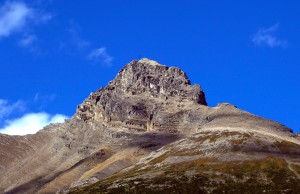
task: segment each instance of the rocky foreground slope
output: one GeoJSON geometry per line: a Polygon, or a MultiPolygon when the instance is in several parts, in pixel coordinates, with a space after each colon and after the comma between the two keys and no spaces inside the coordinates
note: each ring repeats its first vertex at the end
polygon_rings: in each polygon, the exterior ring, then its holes
{"type": "Polygon", "coordinates": [[[204,93],[199,85],[192,85],[183,71],[174,67],[167,67],[149,59],[133,60],[121,70],[113,81],[106,86],[93,93],[81,104],[77,108],[76,114],[69,120],[62,124],[53,124],[46,127],[35,135],[17,136],[0,135],[0,193],[300,193],[300,142],[290,129],[280,124],[251,114],[226,103],[213,107],[208,107],[206,101],[204,93]]]}

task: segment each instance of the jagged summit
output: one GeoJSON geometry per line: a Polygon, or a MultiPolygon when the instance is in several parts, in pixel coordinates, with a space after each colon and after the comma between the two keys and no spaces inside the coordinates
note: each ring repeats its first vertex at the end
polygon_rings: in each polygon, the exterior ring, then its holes
{"type": "Polygon", "coordinates": [[[155,61],[144,58],[140,60],[135,60],[126,65],[123,69],[119,72],[114,80],[110,82],[107,88],[111,90],[115,89],[119,91],[128,95],[138,95],[142,94],[151,97],[159,97],[165,99],[171,97],[175,97],[180,98],[177,100],[184,100],[184,99],[196,102],[197,103],[205,105],[207,104],[205,99],[204,92],[198,84],[191,86],[190,81],[187,76],[185,72],[175,67],[168,67],[161,64],[155,61]]]}
{"type": "Polygon", "coordinates": [[[123,122],[122,126],[128,126],[128,123],[137,128],[147,130],[154,125],[155,121],[154,115],[163,109],[164,105],[160,104],[165,102],[178,104],[181,103],[189,103],[203,105],[207,105],[204,93],[199,84],[191,85],[185,72],[176,67],[169,67],[162,65],[155,61],[154,61],[145,58],[140,60],[134,60],[121,69],[114,80],[110,81],[107,87],[99,89],[97,92],[91,94],[82,104],[78,106],[76,117],[85,120],[99,118],[105,122],[114,120],[123,122]]]}

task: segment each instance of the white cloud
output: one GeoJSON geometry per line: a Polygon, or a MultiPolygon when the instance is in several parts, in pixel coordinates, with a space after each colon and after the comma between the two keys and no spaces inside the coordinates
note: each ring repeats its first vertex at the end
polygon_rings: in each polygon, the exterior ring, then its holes
{"type": "Polygon", "coordinates": [[[64,122],[64,120],[68,118],[67,116],[60,114],[51,115],[47,113],[43,112],[39,112],[41,113],[29,113],[19,118],[11,120],[7,120],[5,125],[0,131],[2,133],[10,135],[20,135],[33,134],[35,133],[47,125],[51,123],[60,123],[64,122]]]}
{"type": "Polygon", "coordinates": [[[112,57],[106,52],[106,48],[105,47],[101,47],[101,48],[96,49],[90,52],[89,56],[88,54],[88,59],[98,61],[96,62],[101,61],[106,65],[110,66],[112,65],[113,57],[112,57]]]}
{"type": "Polygon", "coordinates": [[[18,101],[13,103],[9,103],[7,100],[1,99],[0,100],[0,119],[7,117],[13,113],[16,112],[21,112],[25,111],[26,107],[25,106],[25,102],[21,100],[18,101]]]}
{"type": "Polygon", "coordinates": [[[52,13],[46,13],[38,9],[33,8],[28,6],[29,5],[17,0],[13,1],[8,0],[3,3],[5,4],[0,5],[0,38],[4,37],[8,37],[14,33],[19,32],[24,36],[18,43],[20,46],[25,47],[30,49],[30,51],[35,51],[40,50],[34,45],[37,41],[37,36],[33,32],[32,25],[38,25],[46,23],[54,17],[52,13]],[[28,31],[30,31],[31,35],[27,35],[28,31]]]}
{"type": "Polygon", "coordinates": [[[288,42],[280,39],[274,35],[278,29],[279,28],[279,24],[276,24],[268,28],[263,28],[259,30],[258,31],[258,32],[253,35],[251,41],[258,46],[267,46],[271,48],[279,47],[286,48],[288,44],[288,42]]]}
{"type": "Polygon", "coordinates": [[[28,21],[32,14],[32,10],[23,3],[21,2],[8,1],[1,7],[0,8],[0,37],[5,37],[16,31],[21,29],[26,23],[28,21]]]}

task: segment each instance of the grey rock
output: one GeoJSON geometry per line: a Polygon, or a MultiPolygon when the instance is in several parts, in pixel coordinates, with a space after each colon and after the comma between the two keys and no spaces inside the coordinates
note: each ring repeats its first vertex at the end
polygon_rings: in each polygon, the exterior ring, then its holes
{"type": "Polygon", "coordinates": [[[101,120],[111,127],[126,128],[134,129],[136,131],[146,131],[158,129],[161,131],[177,132],[176,126],[184,119],[185,113],[181,111],[174,114],[167,114],[164,110],[172,104],[180,106],[179,103],[189,103],[203,105],[207,105],[204,92],[198,84],[192,85],[184,72],[178,68],[174,67],[168,67],[151,60],[145,58],[140,60],[134,60],[124,67],[117,75],[115,79],[110,82],[107,87],[99,89],[97,92],[91,94],[77,109],[76,117],[85,121],[90,119],[101,120]]]}

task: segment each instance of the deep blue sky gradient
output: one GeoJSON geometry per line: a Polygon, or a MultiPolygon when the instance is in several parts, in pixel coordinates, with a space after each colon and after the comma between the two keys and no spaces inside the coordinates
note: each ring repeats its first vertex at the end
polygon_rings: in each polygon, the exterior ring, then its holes
{"type": "MultiPolygon", "coordinates": [[[[78,104],[82,102],[91,92],[105,86],[117,73],[123,66],[132,60],[147,57],[169,66],[177,66],[186,72],[192,83],[199,83],[205,92],[210,107],[222,102],[229,102],[239,108],[260,116],[280,122],[296,131],[300,132],[300,89],[300,11],[300,2],[295,0],[285,1],[280,0],[222,1],[198,1],[194,0],[178,1],[167,0],[163,1],[152,0],[136,1],[131,0],[121,1],[112,0],[106,1],[91,0],[87,1],[60,0],[44,1],[23,1],[29,7],[40,13],[48,13],[53,16],[49,21],[42,23],[29,22],[21,29],[5,37],[0,37],[0,99],[4,99],[14,102],[18,100],[25,100],[30,112],[44,111],[53,114],[61,113],[72,116],[78,104]],[[269,34],[286,44],[272,46],[265,44],[256,44],[252,39],[259,31],[269,29],[273,27],[277,28],[269,34]],[[96,60],[89,58],[89,54],[94,50],[100,48],[106,48],[106,54],[114,58],[109,64],[104,62],[101,56],[96,60]],[[22,38],[29,35],[34,35],[36,39],[33,44],[23,48],[18,43],[22,38]],[[34,102],[33,97],[37,94],[46,96],[55,95],[54,99],[44,102],[43,106],[34,102]]],[[[0,0],[0,7],[6,2],[0,0]]]]}

